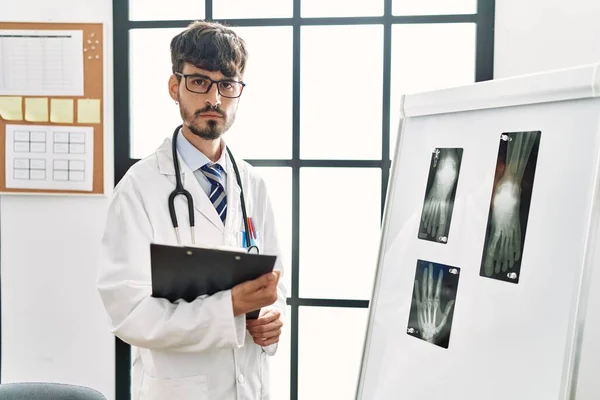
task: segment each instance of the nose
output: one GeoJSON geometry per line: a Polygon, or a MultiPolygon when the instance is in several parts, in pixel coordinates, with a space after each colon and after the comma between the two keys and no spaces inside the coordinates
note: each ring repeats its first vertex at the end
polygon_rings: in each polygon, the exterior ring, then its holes
{"type": "Polygon", "coordinates": [[[218,89],[217,84],[213,84],[209,91],[206,94],[206,103],[213,107],[220,105],[221,101],[221,97],[218,91],[218,89]]]}

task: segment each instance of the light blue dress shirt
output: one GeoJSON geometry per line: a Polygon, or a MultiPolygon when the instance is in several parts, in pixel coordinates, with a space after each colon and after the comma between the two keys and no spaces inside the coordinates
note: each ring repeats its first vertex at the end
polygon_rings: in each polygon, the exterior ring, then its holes
{"type": "MultiPolygon", "coordinates": [[[[210,194],[211,184],[208,179],[200,169],[204,164],[213,162],[209,158],[191,144],[185,137],[180,129],[177,140],[177,150],[182,159],[188,167],[192,170],[200,185],[208,197],[210,194]]],[[[227,158],[225,149],[223,149],[220,159],[216,162],[223,168],[222,174],[223,178],[221,183],[226,193],[227,193],[227,186],[226,182],[227,170],[227,158]]]]}

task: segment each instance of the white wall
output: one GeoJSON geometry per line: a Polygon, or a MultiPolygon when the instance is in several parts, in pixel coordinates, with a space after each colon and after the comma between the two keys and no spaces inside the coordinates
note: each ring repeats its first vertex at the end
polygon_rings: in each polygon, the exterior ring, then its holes
{"type": "Polygon", "coordinates": [[[600,1],[595,0],[507,0],[496,0],[495,67],[495,78],[499,78],[591,63],[600,61],[600,1]]]}
{"type": "MultiPolygon", "coordinates": [[[[552,69],[564,68],[584,64],[600,62],[600,0],[571,0],[567,2],[560,0],[496,0],[495,69],[495,78],[500,78],[552,69]]],[[[591,295],[588,302],[577,388],[576,400],[594,400],[600,398],[600,383],[597,366],[600,360],[600,312],[600,264],[598,255],[594,264],[596,270],[584,283],[590,285],[591,295]]],[[[600,251],[600,240],[595,240],[596,252],[600,251]]],[[[549,326],[543,329],[553,329],[549,326]]]]}
{"type": "Polygon", "coordinates": [[[86,197],[0,195],[0,255],[2,294],[2,347],[1,374],[2,382],[27,381],[52,381],[90,386],[102,392],[109,400],[114,399],[114,340],[108,331],[106,317],[95,288],[96,261],[113,177],[112,139],[113,133],[112,30],[112,0],[83,1],[79,0],[0,0],[0,19],[4,21],[37,22],[104,22],[105,71],[104,100],[106,196],[86,197]]]}

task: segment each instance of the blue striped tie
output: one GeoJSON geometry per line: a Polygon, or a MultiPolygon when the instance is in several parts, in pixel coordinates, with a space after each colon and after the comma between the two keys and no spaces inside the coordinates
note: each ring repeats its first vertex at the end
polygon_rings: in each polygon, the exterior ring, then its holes
{"type": "Polygon", "coordinates": [[[211,187],[209,197],[218,214],[223,222],[225,222],[227,211],[227,207],[226,194],[221,183],[223,176],[223,168],[218,164],[212,164],[208,163],[200,168],[211,184],[211,187]]]}

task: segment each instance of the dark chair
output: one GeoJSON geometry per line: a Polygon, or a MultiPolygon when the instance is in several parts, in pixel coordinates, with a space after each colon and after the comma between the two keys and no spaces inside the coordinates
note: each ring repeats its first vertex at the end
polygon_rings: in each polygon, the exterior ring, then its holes
{"type": "Polygon", "coordinates": [[[107,400],[105,396],[93,389],[81,386],[57,383],[33,382],[25,382],[21,383],[10,383],[0,384],[0,400],[107,400]]]}

